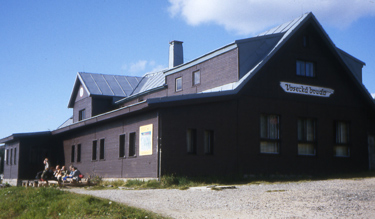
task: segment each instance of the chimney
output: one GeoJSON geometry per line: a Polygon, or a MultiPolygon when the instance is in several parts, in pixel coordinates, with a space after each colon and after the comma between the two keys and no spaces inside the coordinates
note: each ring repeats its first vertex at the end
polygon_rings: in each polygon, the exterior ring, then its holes
{"type": "Polygon", "coordinates": [[[169,49],[169,69],[170,69],[181,64],[183,64],[183,52],[182,41],[178,41],[174,40],[169,43],[170,44],[169,49]]]}

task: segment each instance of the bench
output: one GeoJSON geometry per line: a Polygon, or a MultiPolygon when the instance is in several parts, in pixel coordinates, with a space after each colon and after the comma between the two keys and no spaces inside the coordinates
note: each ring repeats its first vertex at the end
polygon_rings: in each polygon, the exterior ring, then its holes
{"type": "Polygon", "coordinates": [[[22,186],[25,187],[38,187],[38,180],[32,179],[34,180],[22,180],[22,186]]]}
{"type": "Polygon", "coordinates": [[[63,185],[68,186],[83,186],[90,185],[90,182],[88,178],[84,178],[84,175],[79,175],[79,180],[77,181],[78,180],[73,180],[73,178],[67,178],[66,181],[64,181],[63,185]]]}

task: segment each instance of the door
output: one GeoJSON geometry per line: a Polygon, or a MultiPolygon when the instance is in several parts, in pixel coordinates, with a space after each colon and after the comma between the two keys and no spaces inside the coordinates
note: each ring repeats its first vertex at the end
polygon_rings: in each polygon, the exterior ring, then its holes
{"type": "Polygon", "coordinates": [[[375,137],[372,135],[371,134],[368,138],[368,143],[369,159],[369,170],[375,170],[375,137]]]}

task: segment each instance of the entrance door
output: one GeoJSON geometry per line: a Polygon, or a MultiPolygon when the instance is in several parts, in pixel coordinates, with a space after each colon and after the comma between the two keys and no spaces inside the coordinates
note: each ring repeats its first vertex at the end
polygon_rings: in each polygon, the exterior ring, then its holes
{"type": "Polygon", "coordinates": [[[368,138],[368,143],[369,159],[369,170],[375,170],[375,136],[371,136],[371,134],[368,138]]]}

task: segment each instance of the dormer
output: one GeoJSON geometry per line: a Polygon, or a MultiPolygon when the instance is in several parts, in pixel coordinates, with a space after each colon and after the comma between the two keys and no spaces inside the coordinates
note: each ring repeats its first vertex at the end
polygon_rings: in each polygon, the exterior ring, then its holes
{"type": "Polygon", "coordinates": [[[71,96],[68,106],[68,108],[73,108],[73,123],[95,116],[114,109],[113,102],[119,99],[124,98],[132,94],[132,93],[143,77],[114,75],[109,75],[90,73],[78,72],[71,96]]]}

